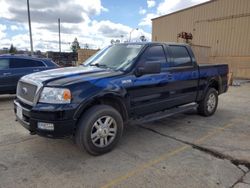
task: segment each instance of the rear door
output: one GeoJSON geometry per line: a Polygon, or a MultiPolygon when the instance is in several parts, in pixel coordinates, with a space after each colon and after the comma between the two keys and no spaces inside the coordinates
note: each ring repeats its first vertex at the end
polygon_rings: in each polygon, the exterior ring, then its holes
{"type": "Polygon", "coordinates": [[[199,76],[198,67],[193,57],[193,53],[189,50],[187,46],[183,45],[170,45],[167,47],[170,52],[172,58],[171,59],[170,67],[168,69],[169,74],[170,82],[172,82],[170,90],[170,95],[171,101],[175,103],[177,105],[186,104],[191,102],[195,102],[196,100],[198,85],[199,76]]]}
{"type": "Polygon", "coordinates": [[[14,88],[11,77],[10,63],[10,59],[8,58],[1,58],[0,61],[0,93],[7,93],[14,89],[14,88]]]}

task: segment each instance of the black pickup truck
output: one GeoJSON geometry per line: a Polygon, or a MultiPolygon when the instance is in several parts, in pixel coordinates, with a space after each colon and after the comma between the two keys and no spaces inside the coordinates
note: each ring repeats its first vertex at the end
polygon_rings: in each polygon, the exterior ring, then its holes
{"type": "Polygon", "coordinates": [[[198,113],[204,116],[211,116],[216,110],[218,102],[218,95],[227,91],[228,87],[227,83],[228,65],[197,65],[194,55],[189,45],[174,43],[149,43],[128,43],[112,45],[100,51],[89,59],[82,65],[78,67],[61,68],[54,70],[50,70],[32,74],[22,77],[18,84],[14,110],[16,114],[17,120],[33,134],[54,138],[59,138],[73,135],[79,148],[87,150],[90,154],[97,155],[105,153],[113,149],[120,139],[122,135],[124,124],[132,121],[146,122],[169,116],[173,114],[183,112],[192,108],[197,108],[198,113]]]}

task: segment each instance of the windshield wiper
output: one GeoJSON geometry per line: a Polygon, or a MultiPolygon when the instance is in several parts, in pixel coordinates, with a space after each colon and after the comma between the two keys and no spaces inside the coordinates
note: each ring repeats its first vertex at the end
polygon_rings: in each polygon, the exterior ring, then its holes
{"type": "Polygon", "coordinates": [[[104,64],[100,64],[96,63],[97,64],[89,64],[90,66],[94,66],[102,68],[109,68],[110,69],[110,67],[108,67],[108,66],[104,64]]]}

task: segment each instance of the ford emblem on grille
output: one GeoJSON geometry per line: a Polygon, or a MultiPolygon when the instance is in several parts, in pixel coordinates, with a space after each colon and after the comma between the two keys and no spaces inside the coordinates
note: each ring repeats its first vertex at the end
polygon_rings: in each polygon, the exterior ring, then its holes
{"type": "Polygon", "coordinates": [[[24,87],[22,88],[22,92],[25,96],[27,93],[28,92],[26,87],[24,87]]]}

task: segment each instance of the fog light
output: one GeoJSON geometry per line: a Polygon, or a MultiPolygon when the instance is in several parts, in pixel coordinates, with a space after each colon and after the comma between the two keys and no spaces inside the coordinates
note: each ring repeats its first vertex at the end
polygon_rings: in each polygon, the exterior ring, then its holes
{"type": "Polygon", "coordinates": [[[38,128],[42,130],[46,130],[53,131],[54,129],[54,124],[50,123],[40,122],[38,122],[38,128]]]}

